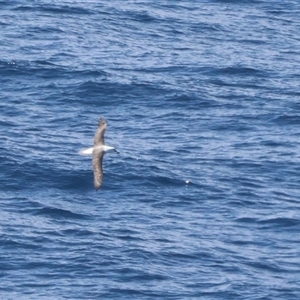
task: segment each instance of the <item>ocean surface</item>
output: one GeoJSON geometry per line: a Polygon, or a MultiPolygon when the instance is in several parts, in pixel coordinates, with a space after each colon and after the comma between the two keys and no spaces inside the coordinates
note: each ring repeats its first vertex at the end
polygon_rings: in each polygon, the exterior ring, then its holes
{"type": "Polygon", "coordinates": [[[0,1],[0,280],[0,299],[265,299],[300,299],[300,1],[234,0],[196,1],[192,0],[132,1],[57,1],[53,0],[23,1],[0,1]],[[78,155],[79,150],[92,146],[99,117],[104,117],[107,123],[106,143],[115,147],[120,153],[107,153],[104,158],[104,180],[100,190],[94,191],[91,158],[78,155]]]}

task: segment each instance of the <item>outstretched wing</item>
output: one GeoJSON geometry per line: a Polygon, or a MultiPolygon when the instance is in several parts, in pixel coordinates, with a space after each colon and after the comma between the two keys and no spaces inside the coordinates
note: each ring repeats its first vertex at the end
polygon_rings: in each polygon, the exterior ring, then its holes
{"type": "Polygon", "coordinates": [[[102,160],[103,162],[104,151],[94,150],[93,153],[93,158],[92,160],[93,164],[94,182],[94,187],[97,191],[99,189],[102,183],[103,175],[102,160]]]}
{"type": "Polygon", "coordinates": [[[106,123],[104,119],[100,118],[98,125],[98,127],[95,134],[94,139],[94,145],[104,145],[104,135],[106,128],[106,123]]]}

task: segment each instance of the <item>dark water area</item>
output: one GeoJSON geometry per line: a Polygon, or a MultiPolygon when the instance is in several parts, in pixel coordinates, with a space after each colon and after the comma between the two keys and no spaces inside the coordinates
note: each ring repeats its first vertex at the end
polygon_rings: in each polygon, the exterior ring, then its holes
{"type": "Polygon", "coordinates": [[[300,1],[292,1],[68,1],[0,1],[0,246],[0,299],[300,299],[300,206],[299,202],[300,142],[300,1]],[[104,156],[104,179],[100,191],[94,191],[91,158],[78,155],[79,150],[92,146],[94,133],[100,116],[107,120],[106,143],[115,147],[121,154],[109,153],[104,156]]]}

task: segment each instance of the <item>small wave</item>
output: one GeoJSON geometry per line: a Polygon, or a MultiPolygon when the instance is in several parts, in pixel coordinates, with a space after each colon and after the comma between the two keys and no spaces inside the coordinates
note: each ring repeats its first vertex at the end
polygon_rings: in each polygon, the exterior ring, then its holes
{"type": "Polygon", "coordinates": [[[275,218],[271,218],[260,220],[259,223],[263,225],[266,225],[280,227],[290,227],[299,226],[300,224],[300,219],[291,218],[283,217],[277,217],[275,218]]]}
{"type": "Polygon", "coordinates": [[[50,217],[54,219],[79,219],[81,220],[90,218],[88,216],[83,214],[75,213],[71,211],[64,209],[53,207],[47,206],[49,207],[45,207],[38,209],[36,209],[34,215],[41,215],[50,217]]]}

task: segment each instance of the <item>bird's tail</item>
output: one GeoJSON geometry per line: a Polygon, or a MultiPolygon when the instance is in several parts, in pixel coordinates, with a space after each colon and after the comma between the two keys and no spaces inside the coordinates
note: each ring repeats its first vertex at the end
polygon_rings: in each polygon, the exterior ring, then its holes
{"type": "Polygon", "coordinates": [[[93,152],[93,147],[90,148],[84,149],[83,149],[78,152],[80,155],[91,155],[93,152]]]}

